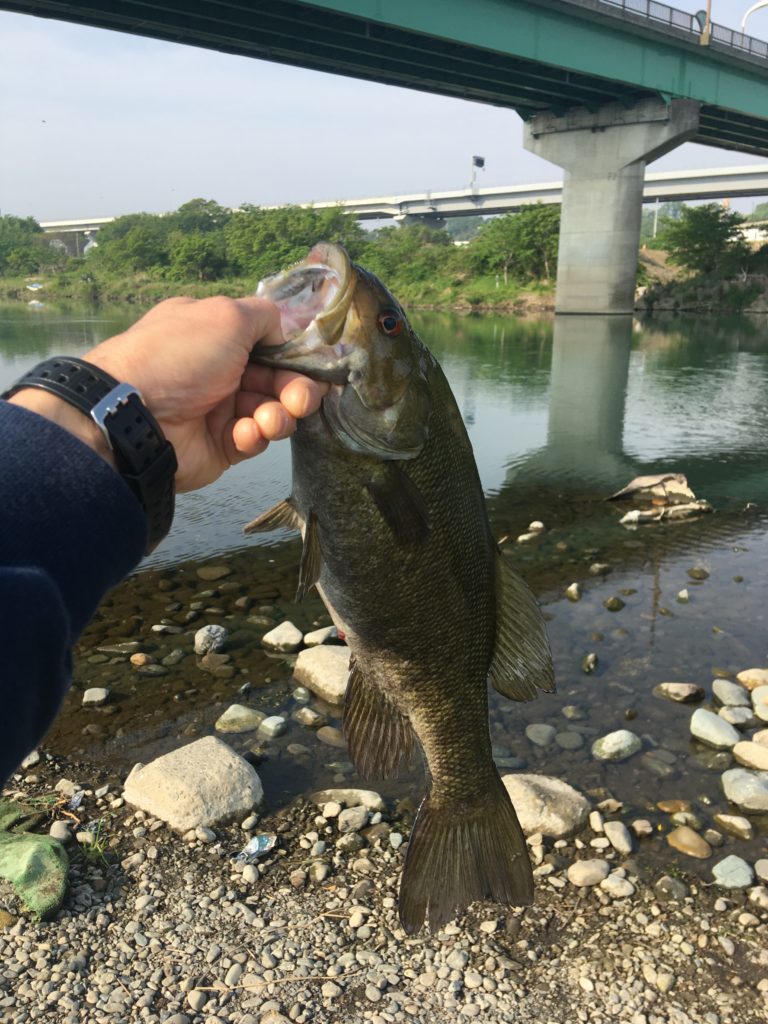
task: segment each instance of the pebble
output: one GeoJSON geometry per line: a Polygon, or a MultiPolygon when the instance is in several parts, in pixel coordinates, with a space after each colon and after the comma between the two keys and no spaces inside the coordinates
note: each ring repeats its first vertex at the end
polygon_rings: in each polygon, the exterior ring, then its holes
{"type": "Polygon", "coordinates": [[[604,824],[604,831],[612,847],[619,853],[623,855],[629,855],[633,849],[633,843],[631,835],[624,823],[619,821],[609,821],[604,824]]]}
{"type": "Polygon", "coordinates": [[[612,595],[603,601],[603,605],[609,612],[617,612],[621,610],[625,607],[625,602],[617,595],[612,595]]]}
{"type": "Polygon", "coordinates": [[[718,710],[718,715],[730,724],[737,728],[743,729],[751,726],[757,722],[751,708],[742,706],[724,706],[718,710]]]}
{"type": "Polygon", "coordinates": [[[714,823],[723,831],[739,839],[748,840],[752,838],[754,834],[754,830],[750,821],[746,817],[727,814],[715,814],[713,818],[714,823]]]}
{"type": "Polygon", "coordinates": [[[719,679],[715,679],[712,685],[713,694],[722,705],[731,706],[749,706],[750,702],[750,694],[744,687],[736,683],[727,680],[719,679]]]}
{"type": "Polygon", "coordinates": [[[260,723],[258,730],[260,734],[268,738],[274,738],[282,735],[286,732],[287,726],[287,721],[285,717],[279,716],[269,716],[260,723]]]}
{"type": "Polygon", "coordinates": [[[666,836],[666,840],[669,845],[681,852],[689,856],[700,859],[706,859],[712,855],[712,848],[701,836],[688,826],[680,826],[666,836]]]}
{"type": "Polygon", "coordinates": [[[565,593],[566,597],[571,601],[576,602],[580,600],[582,596],[582,590],[581,586],[578,582],[574,582],[566,588],[565,593]]]}
{"type": "Polygon", "coordinates": [[[768,745],[752,742],[744,741],[740,741],[732,748],[732,753],[735,760],[746,767],[765,772],[768,772],[768,745]]]}
{"type": "Polygon", "coordinates": [[[265,717],[263,713],[247,706],[239,704],[233,704],[216,720],[214,728],[220,733],[240,733],[254,731],[263,724],[265,717]]]}
{"type": "Polygon", "coordinates": [[[555,738],[556,733],[556,729],[551,725],[543,723],[535,723],[527,726],[525,732],[526,736],[530,742],[537,746],[544,747],[549,746],[555,738]]]}
{"type": "Polygon", "coordinates": [[[102,687],[92,687],[85,690],[82,700],[83,706],[100,706],[105,704],[108,700],[110,691],[106,688],[102,687]]]}
{"type": "Polygon", "coordinates": [[[67,843],[71,841],[72,837],[72,830],[69,822],[59,820],[55,820],[51,825],[49,829],[49,835],[60,842],[67,843]]]}
{"type": "Polygon", "coordinates": [[[336,626],[331,625],[311,631],[305,634],[303,638],[303,642],[307,647],[311,647],[338,640],[338,634],[336,626]]]}
{"type": "Polygon", "coordinates": [[[599,886],[601,890],[605,892],[613,899],[621,899],[631,897],[635,892],[635,885],[627,879],[615,874],[611,874],[601,882],[599,886]]]}
{"type": "Polygon", "coordinates": [[[332,726],[326,725],[319,728],[316,732],[317,738],[322,742],[333,747],[340,749],[346,749],[346,741],[342,732],[339,728],[332,726]]]}
{"type": "Polygon", "coordinates": [[[596,759],[608,761],[624,761],[642,749],[642,742],[638,736],[628,730],[617,730],[595,741],[592,746],[592,754],[596,759]]]}
{"type": "Polygon", "coordinates": [[[609,862],[602,859],[587,859],[574,861],[567,869],[567,878],[574,885],[578,887],[587,887],[597,885],[607,878],[610,870],[609,862]]]}
{"type": "Polygon", "coordinates": [[[768,813],[768,778],[765,774],[741,768],[735,768],[723,772],[721,779],[726,798],[741,809],[749,813],[768,813]]]}
{"type": "Polygon", "coordinates": [[[705,695],[703,688],[691,683],[663,682],[654,687],[653,693],[658,696],[664,697],[679,703],[689,703],[698,701],[703,699],[705,695]]]}
{"type": "Polygon", "coordinates": [[[228,631],[224,626],[213,624],[209,624],[196,631],[194,638],[194,650],[196,655],[201,656],[209,652],[217,653],[221,652],[226,645],[229,635],[228,631]]]}
{"type": "Polygon", "coordinates": [[[224,578],[230,575],[232,571],[231,567],[225,564],[220,564],[216,565],[209,565],[199,566],[196,570],[197,577],[205,581],[216,581],[224,578]]]}
{"type": "Polygon", "coordinates": [[[690,724],[690,730],[692,735],[701,742],[717,749],[730,749],[742,738],[736,729],[716,714],[703,708],[699,708],[693,713],[690,724]]]}
{"type": "Polygon", "coordinates": [[[753,868],[743,859],[735,855],[730,855],[713,866],[712,871],[716,884],[725,888],[747,888],[753,884],[755,876],[753,868]]]}
{"type": "Polygon", "coordinates": [[[338,830],[341,834],[345,834],[353,832],[358,832],[368,823],[368,811],[365,806],[359,805],[342,810],[338,816],[337,823],[338,830]]]}
{"type": "Polygon", "coordinates": [[[555,734],[555,742],[561,749],[573,751],[582,748],[585,742],[582,734],[573,730],[564,730],[555,734]]]}
{"type": "Polygon", "coordinates": [[[749,690],[753,690],[762,686],[768,685],[768,668],[751,668],[739,672],[736,677],[737,681],[749,690]]]}
{"type": "Polygon", "coordinates": [[[303,641],[303,633],[291,622],[286,620],[262,636],[261,642],[263,646],[269,650],[285,653],[291,653],[299,650],[303,641]]]}
{"type": "Polygon", "coordinates": [[[294,677],[298,683],[302,684],[323,700],[333,705],[343,704],[349,677],[349,649],[343,646],[320,645],[300,651],[294,667],[294,677]]]}

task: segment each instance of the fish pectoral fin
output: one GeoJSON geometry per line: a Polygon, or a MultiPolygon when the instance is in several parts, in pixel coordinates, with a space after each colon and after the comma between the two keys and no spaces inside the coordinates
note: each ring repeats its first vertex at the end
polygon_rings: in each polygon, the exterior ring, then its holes
{"type": "Polygon", "coordinates": [[[315,513],[311,512],[307,521],[303,536],[303,543],[299,573],[299,581],[296,596],[296,601],[302,600],[308,592],[318,581],[322,565],[322,561],[317,524],[317,517],[315,513]]]}
{"type": "Polygon", "coordinates": [[[427,920],[430,931],[435,932],[475,901],[487,899],[497,903],[513,906],[529,905],[533,899],[533,876],[524,836],[509,796],[500,778],[495,772],[486,796],[481,802],[464,802],[457,805],[428,793],[419,808],[409,841],[399,897],[399,916],[405,931],[413,935],[427,920]]]}
{"type": "Polygon", "coordinates": [[[415,734],[409,721],[377,686],[365,680],[358,665],[353,658],[345,700],[343,716],[343,730],[346,738],[351,759],[359,775],[366,780],[393,778],[402,765],[408,763],[416,746],[415,734]]]}
{"type": "Polygon", "coordinates": [[[301,530],[303,526],[303,520],[290,502],[290,498],[280,502],[244,527],[243,532],[247,534],[258,532],[264,532],[280,528],[301,530]]]}
{"type": "Polygon", "coordinates": [[[430,527],[430,520],[428,507],[419,489],[400,466],[392,462],[382,463],[378,473],[367,483],[366,487],[382,517],[400,544],[421,544],[427,539],[430,527]]]}
{"type": "Polygon", "coordinates": [[[493,687],[503,695],[516,700],[525,701],[535,698],[537,689],[554,693],[555,687],[553,664],[544,619],[535,597],[526,584],[505,562],[500,554],[496,559],[497,630],[495,651],[489,672],[493,687]]]}

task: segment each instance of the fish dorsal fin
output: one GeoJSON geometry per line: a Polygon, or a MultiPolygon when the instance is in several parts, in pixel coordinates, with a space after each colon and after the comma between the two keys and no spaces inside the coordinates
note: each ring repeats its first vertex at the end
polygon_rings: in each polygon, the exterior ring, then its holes
{"type": "Polygon", "coordinates": [[[524,581],[505,562],[500,554],[496,559],[497,625],[496,645],[489,675],[494,688],[503,695],[516,700],[525,701],[534,699],[537,689],[554,693],[555,685],[551,654],[543,616],[534,596],[524,581]]]}
{"type": "Polygon", "coordinates": [[[317,525],[318,521],[315,513],[311,511],[303,533],[303,542],[299,573],[299,581],[296,596],[297,601],[302,600],[319,579],[322,563],[321,553],[317,525]]]}
{"type": "Polygon", "coordinates": [[[365,780],[393,778],[401,766],[410,760],[416,744],[414,732],[409,721],[376,685],[366,680],[357,662],[352,658],[350,676],[345,699],[343,725],[350,755],[358,773],[365,780]]]}
{"type": "Polygon", "coordinates": [[[249,534],[257,532],[264,532],[280,528],[301,530],[303,526],[303,521],[289,499],[285,499],[261,515],[244,527],[244,533],[249,534]]]}
{"type": "Polygon", "coordinates": [[[430,525],[428,507],[420,491],[407,474],[397,463],[385,462],[379,468],[378,472],[366,485],[369,492],[377,508],[398,542],[403,545],[423,543],[428,537],[430,525]]]}

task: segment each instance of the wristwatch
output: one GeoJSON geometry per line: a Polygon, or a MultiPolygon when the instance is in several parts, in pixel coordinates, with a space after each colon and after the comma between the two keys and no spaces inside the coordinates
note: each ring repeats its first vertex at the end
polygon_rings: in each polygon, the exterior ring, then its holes
{"type": "Polygon", "coordinates": [[[173,447],[166,439],[158,423],[146,407],[138,390],[127,383],[120,383],[109,374],[82,359],[57,356],[42,362],[29,371],[0,396],[6,400],[23,388],[34,387],[53,393],[91,418],[99,428],[114,456],[117,469],[143,507],[147,519],[148,541],[145,553],[149,554],[168,533],[174,516],[176,457],[173,447]]]}

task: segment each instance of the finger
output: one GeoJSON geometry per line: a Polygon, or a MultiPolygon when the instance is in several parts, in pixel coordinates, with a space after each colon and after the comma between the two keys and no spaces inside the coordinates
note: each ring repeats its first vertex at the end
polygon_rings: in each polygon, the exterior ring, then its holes
{"type": "Polygon", "coordinates": [[[225,452],[231,464],[235,464],[246,459],[262,453],[268,447],[269,441],[265,438],[256,422],[251,418],[240,418],[230,422],[225,429],[225,452]]]}
{"type": "Polygon", "coordinates": [[[244,372],[241,385],[244,390],[278,397],[291,415],[295,417],[307,416],[317,411],[324,395],[328,392],[329,386],[292,371],[276,369],[249,363],[244,372]]]}
{"type": "Polygon", "coordinates": [[[284,342],[281,326],[279,310],[275,304],[263,298],[255,297],[248,297],[236,300],[238,306],[248,317],[251,323],[254,344],[278,345],[284,342]]]}
{"type": "Polygon", "coordinates": [[[289,415],[280,403],[275,401],[264,401],[254,410],[252,417],[264,437],[270,441],[283,439],[288,437],[294,432],[296,425],[295,419],[289,415]]]}

